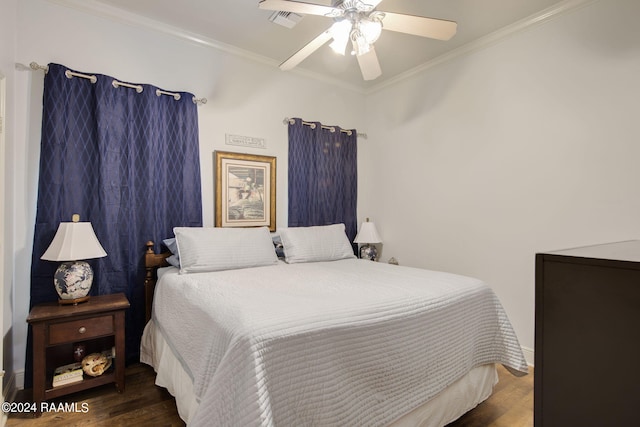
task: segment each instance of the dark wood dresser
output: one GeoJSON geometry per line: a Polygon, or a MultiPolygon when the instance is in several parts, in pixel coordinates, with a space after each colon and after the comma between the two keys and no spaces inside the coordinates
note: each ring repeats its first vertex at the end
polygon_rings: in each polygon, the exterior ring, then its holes
{"type": "Polygon", "coordinates": [[[640,241],[626,241],[536,254],[535,302],[534,426],[538,427],[597,426],[628,426],[640,423],[640,314],[640,241]]]}

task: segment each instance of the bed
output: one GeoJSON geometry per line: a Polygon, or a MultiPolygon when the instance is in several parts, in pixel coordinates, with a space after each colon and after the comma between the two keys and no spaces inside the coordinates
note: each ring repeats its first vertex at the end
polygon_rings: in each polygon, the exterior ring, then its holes
{"type": "Polygon", "coordinates": [[[157,383],[174,395],[180,416],[188,425],[253,426],[408,426],[442,426],[454,420],[487,398],[497,380],[495,364],[502,364],[515,375],[527,374],[527,365],[513,329],[497,297],[488,286],[475,278],[356,259],[341,225],[283,229],[279,232],[284,248],[284,259],[278,258],[268,229],[175,228],[175,254],[154,254],[149,243],[145,288],[150,309],[141,345],[141,361],[155,367],[157,383]],[[180,258],[174,267],[164,267],[168,255],[180,258]]]}

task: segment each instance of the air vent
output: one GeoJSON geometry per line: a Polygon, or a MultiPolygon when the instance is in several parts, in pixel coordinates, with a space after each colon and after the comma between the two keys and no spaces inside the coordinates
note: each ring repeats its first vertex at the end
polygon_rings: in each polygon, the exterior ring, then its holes
{"type": "Polygon", "coordinates": [[[269,20],[274,23],[288,28],[293,28],[304,16],[292,12],[276,11],[270,16],[269,20]]]}

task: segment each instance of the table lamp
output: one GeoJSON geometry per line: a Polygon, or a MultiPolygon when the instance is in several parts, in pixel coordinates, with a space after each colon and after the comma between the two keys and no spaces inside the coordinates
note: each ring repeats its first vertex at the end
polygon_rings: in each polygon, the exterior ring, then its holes
{"type": "Polygon", "coordinates": [[[378,255],[376,247],[372,244],[377,243],[381,243],[382,241],[373,222],[369,222],[369,218],[366,218],[366,221],[362,223],[361,227],[359,232],[354,240],[355,243],[362,244],[360,248],[360,258],[376,261],[378,255]]]}
{"type": "Polygon", "coordinates": [[[107,255],[97,238],[90,222],[80,222],[79,214],[74,214],[71,222],[61,222],[52,242],[40,259],[52,261],[64,261],[57,269],[54,276],[54,285],[60,298],[58,302],[62,304],[76,304],[89,300],[89,294],[93,279],[93,272],[89,264],[81,260],[104,257],[107,255]]]}

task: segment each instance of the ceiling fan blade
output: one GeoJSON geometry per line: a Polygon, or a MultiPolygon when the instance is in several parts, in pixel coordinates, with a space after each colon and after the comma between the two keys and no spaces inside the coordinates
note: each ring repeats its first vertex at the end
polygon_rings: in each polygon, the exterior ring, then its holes
{"type": "Polygon", "coordinates": [[[332,16],[342,12],[338,9],[328,6],[289,0],[262,0],[258,3],[260,9],[276,11],[291,12],[301,14],[328,16],[332,16]]]}
{"type": "Polygon", "coordinates": [[[370,49],[367,53],[360,55],[356,56],[363,76],[364,80],[373,80],[380,76],[382,73],[375,49],[372,45],[370,49]]]}
{"type": "Polygon", "coordinates": [[[453,21],[444,20],[418,16],[394,13],[388,12],[384,12],[385,15],[382,21],[383,25],[383,29],[398,32],[425,37],[441,40],[448,40],[456,34],[457,28],[457,23],[453,21]]]}
{"type": "Polygon", "coordinates": [[[297,66],[301,62],[318,49],[330,40],[332,39],[332,36],[328,30],[318,36],[298,51],[285,61],[279,66],[281,70],[290,70],[297,66]]]}

